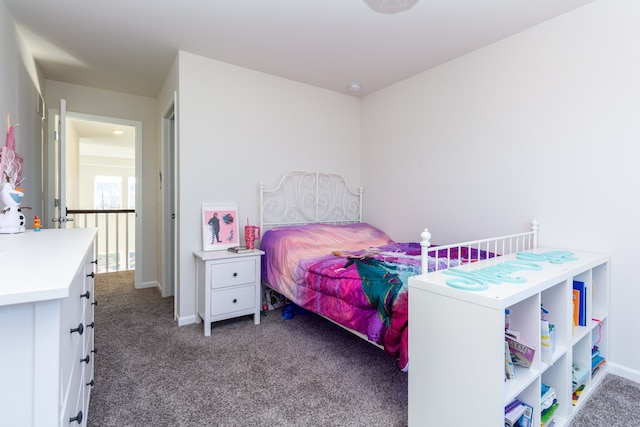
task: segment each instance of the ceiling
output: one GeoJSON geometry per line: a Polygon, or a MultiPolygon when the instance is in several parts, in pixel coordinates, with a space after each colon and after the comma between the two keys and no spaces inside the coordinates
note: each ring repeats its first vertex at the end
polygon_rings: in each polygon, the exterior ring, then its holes
{"type": "MultiPolygon", "coordinates": [[[[362,0],[122,0],[97,1],[76,0],[0,0],[5,2],[46,79],[152,97],[157,96],[179,49],[210,58],[335,91],[362,96],[387,86],[593,1],[589,0],[421,0],[408,11],[390,15],[373,12],[362,0]],[[355,82],[361,85],[360,92],[349,92],[348,85],[355,82]]],[[[381,0],[388,3],[402,0],[381,0]]]]}
{"type": "MultiPolygon", "coordinates": [[[[96,158],[105,158],[102,164],[109,164],[115,159],[124,159],[131,160],[135,159],[135,127],[96,121],[67,116],[67,129],[73,128],[73,133],[77,138],[79,142],[79,148],[80,164],[87,161],[96,162],[96,158]],[[119,131],[117,135],[114,131],[119,131]]],[[[117,165],[122,168],[122,163],[117,165]]]]}

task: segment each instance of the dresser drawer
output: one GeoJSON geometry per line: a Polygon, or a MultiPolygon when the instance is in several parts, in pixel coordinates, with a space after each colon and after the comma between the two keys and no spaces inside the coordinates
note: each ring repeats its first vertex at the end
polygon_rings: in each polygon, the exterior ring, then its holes
{"type": "Polygon", "coordinates": [[[79,361],[80,357],[78,357],[73,365],[69,384],[63,391],[64,402],[61,408],[60,417],[60,426],[82,426],[86,425],[86,414],[83,408],[83,399],[81,387],[84,363],[79,361]],[[75,421],[69,421],[75,418],[75,421]]]}
{"type": "Polygon", "coordinates": [[[91,307],[87,298],[81,295],[85,294],[84,287],[84,268],[81,267],[74,278],[69,291],[69,297],[61,300],[61,318],[60,323],[61,327],[60,336],[60,366],[61,380],[66,383],[69,379],[72,367],[75,362],[76,356],[81,354],[87,331],[87,325],[85,314],[87,307],[91,307]]]}
{"type": "Polygon", "coordinates": [[[211,316],[217,316],[240,311],[250,310],[256,307],[256,284],[242,286],[232,288],[217,290],[211,293],[211,316]]]}
{"type": "Polygon", "coordinates": [[[247,260],[232,261],[212,264],[210,265],[211,271],[211,289],[221,288],[231,286],[255,283],[256,281],[256,259],[245,259],[247,260]]]}

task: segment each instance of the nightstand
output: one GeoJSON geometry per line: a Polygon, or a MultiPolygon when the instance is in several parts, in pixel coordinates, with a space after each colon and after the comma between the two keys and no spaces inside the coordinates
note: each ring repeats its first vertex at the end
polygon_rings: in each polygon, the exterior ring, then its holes
{"type": "Polygon", "coordinates": [[[256,250],[247,253],[237,254],[226,251],[220,250],[218,251],[201,251],[193,252],[197,262],[196,277],[197,290],[196,294],[197,322],[204,321],[204,336],[211,336],[211,322],[223,320],[245,315],[254,315],[254,322],[257,326],[260,322],[261,300],[260,296],[261,284],[261,257],[265,252],[256,250]]]}

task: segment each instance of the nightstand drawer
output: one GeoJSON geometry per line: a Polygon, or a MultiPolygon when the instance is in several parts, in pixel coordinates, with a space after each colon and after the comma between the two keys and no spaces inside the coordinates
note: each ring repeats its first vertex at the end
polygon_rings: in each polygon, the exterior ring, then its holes
{"type": "Polygon", "coordinates": [[[247,260],[232,261],[230,262],[218,263],[210,265],[211,271],[211,289],[233,286],[238,285],[256,283],[256,259],[245,259],[247,260]]]}
{"type": "Polygon", "coordinates": [[[245,286],[241,286],[233,288],[218,290],[211,293],[211,315],[214,316],[246,310],[250,310],[256,306],[256,284],[245,286]]]}

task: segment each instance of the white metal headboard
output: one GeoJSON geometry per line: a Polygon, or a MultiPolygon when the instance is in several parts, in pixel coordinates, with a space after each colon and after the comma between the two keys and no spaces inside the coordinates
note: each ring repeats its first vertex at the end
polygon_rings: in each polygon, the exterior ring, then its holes
{"type": "Polygon", "coordinates": [[[260,198],[260,225],[262,232],[275,227],[285,225],[297,225],[315,223],[344,224],[362,222],[362,198],[363,190],[360,186],[357,192],[351,190],[345,178],[341,174],[294,170],[286,173],[275,188],[267,190],[261,182],[259,186],[260,198]]]}

